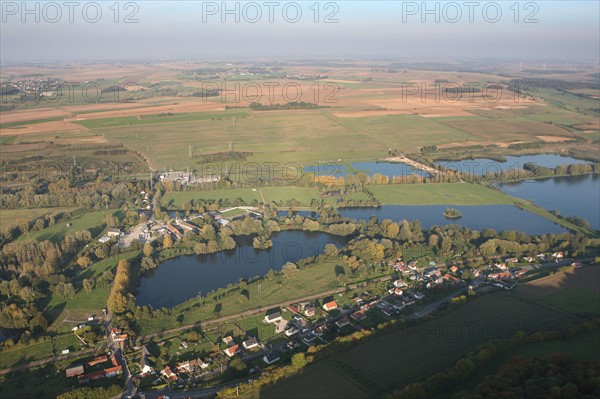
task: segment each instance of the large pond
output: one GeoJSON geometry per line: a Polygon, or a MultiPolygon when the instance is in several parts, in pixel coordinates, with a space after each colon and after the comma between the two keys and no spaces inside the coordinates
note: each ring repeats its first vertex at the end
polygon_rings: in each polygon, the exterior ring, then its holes
{"type": "Polygon", "coordinates": [[[558,210],[562,215],[571,216],[579,216],[587,219],[593,229],[600,230],[600,175],[587,175],[583,176],[556,177],[545,179],[521,181],[523,182],[497,184],[499,188],[508,194],[521,198],[531,200],[536,204],[549,210],[558,210]]]}
{"type": "Polygon", "coordinates": [[[426,177],[430,174],[422,170],[413,168],[412,166],[402,163],[376,162],[356,162],[351,164],[351,165],[356,171],[349,170],[345,165],[336,163],[326,163],[317,165],[305,166],[304,171],[308,173],[313,172],[319,175],[333,176],[337,177],[341,176],[345,176],[352,173],[363,173],[369,176],[372,176],[377,173],[391,178],[394,176],[407,176],[415,174],[426,177]]]}
{"type": "Polygon", "coordinates": [[[185,255],[165,261],[160,266],[146,274],[142,277],[136,302],[140,306],[149,305],[156,309],[163,307],[171,307],[199,295],[206,295],[209,291],[238,282],[240,278],[248,278],[259,275],[265,275],[269,269],[280,270],[287,261],[295,262],[301,259],[320,254],[324,252],[324,248],[327,243],[332,243],[340,247],[348,242],[349,238],[329,235],[321,232],[289,231],[283,231],[272,234],[273,247],[267,250],[255,250],[250,243],[238,246],[235,250],[208,255],[185,255]]]}
{"type": "Polygon", "coordinates": [[[395,221],[405,219],[410,221],[419,220],[424,229],[436,225],[457,224],[475,230],[482,230],[486,228],[491,228],[497,231],[508,230],[514,230],[534,235],[565,232],[564,228],[552,222],[547,219],[511,205],[485,205],[467,206],[425,205],[385,205],[378,208],[341,208],[337,210],[342,216],[360,220],[367,220],[372,216],[377,216],[379,220],[388,219],[395,221]],[[457,208],[463,216],[458,219],[447,219],[443,214],[447,207],[457,208]]]}
{"type": "Polygon", "coordinates": [[[476,175],[484,175],[490,172],[495,173],[502,171],[515,170],[521,170],[525,164],[531,162],[535,163],[540,166],[550,168],[555,168],[560,165],[575,164],[585,164],[590,162],[566,156],[562,156],[554,154],[537,154],[535,155],[511,156],[505,156],[507,162],[501,162],[489,159],[483,158],[470,159],[458,161],[438,161],[436,164],[464,173],[476,175]]]}

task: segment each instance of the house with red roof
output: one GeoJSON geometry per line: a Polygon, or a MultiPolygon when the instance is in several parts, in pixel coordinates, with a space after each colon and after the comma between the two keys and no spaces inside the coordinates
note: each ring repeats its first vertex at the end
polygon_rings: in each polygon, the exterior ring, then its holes
{"type": "Polygon", "coordinates": [[[233,357],[239,350],[239,345],[237,344],[229,347],[223,351],[228,357],[233,357]]]}
{"type": "Polygon", "coordinates": [[[333,301],[328,302],[324,304],[323,305],[323,309],[326,311],[330,311],[338,308],[336,301],[335,300],[333,301]]]}

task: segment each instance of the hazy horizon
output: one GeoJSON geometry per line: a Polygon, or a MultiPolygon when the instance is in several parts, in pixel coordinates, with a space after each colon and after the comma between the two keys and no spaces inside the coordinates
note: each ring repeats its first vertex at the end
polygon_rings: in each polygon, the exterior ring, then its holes
{"type": "Polygon", "coordinates": [[[201,59],[294,58],[403,58],[426,57],[434,59],[504,59],[575,61],[582,60],[599,63],[600,34],[591,36],[589,32],[600,32],[599,17],[600,5],[594,1],[558,2],[552,1],[520,2],[518,17],[511,2],[480,2],[472,11],[473,22],[469,21],[469,9],[464,2],[431,2],[426,5],[430,11],[438,4],[438,11],[432,14],[423,13],[421,2],[365,2],[351,1],[319,2],[319,16],[316,24],[313,2],[280,2],[273,10],[273,23],[269,22],[267,2],[226,2],[231,11],[238,4],[236,12],[229,14],[223,13],[222,2],[180,1],[174,2],[154,1],[120,2],[117,17],[111,3],[99,2],[101,14],[95,23],[89,22],[96,17],[95,7],[88,7],[86,19],[81,10],[93,2],[82,1],[73,11],[73,22],[69,22],[69,9],[60,2],[28,2],[29,14],[25,13],[20,2],[2,2],[1,46],[3,63],[63,61],[120,60],[201,59]],[[127,15],[139,22],[123,23],[127,15]],[[498,4],[501,14],[496,17],[496,7],[491,3],[498,4]],[[301,15],[297,17],[295,4],[299,4],[301,15]],[[328,14],[333,23],[323,23],[328,14]],[[483,7],[488,7],[487,16],[483,14],[483,7]]]}

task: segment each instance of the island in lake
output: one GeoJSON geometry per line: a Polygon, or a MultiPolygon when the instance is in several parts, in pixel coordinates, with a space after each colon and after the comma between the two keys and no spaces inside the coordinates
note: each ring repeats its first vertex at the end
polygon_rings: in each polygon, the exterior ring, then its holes
{"type": "Polygon", "coordinates": [[[462,215],[460,211],[458,209],[454,208],[446,208],[443,214],[448,219],[458,219],[462,217],[462,215]]]}

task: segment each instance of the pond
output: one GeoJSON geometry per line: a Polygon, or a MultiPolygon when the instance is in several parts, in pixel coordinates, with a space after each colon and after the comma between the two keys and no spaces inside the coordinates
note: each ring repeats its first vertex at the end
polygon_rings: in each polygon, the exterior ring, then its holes
{"type": "Polygon", "coordinates": [[[508,194],[524,199],[531,200],[537,205],[550,210],[557,210],[563,215],[584,217],[593,229],[600,230],[600,175],[584,175],[579,176],[558,177],[510,183],[496,184],[499,188],[508,194]]]}
{"type": "Polygon", "coordinates": [[[534,235],[550,233],[560,233],[566,230],[562,227],[547,219],[511,205],[484,205],[466,206],[444,205],[384,205],[378,208],[339,208],[338,212],[343,216],[359,220],[367,220],[372,216],[377,216],[379,220],[388,219],[395,221],[405,219],[410,221],[419,220],[424,229],[436,225],[457,224],[475,230],[482,230],[486,228],[491,228],[497,231],[508,230],[514,230],[534,235]],[[458,219],[447,219],[443,214],[447,207],[458,209],[463,216],[458,219]]]}
{"type": "Polygon", "coordinates": [[[484,175],[490,172],[495,173],[502,171],[515,170],[522,169],[524,164],[531,162],[535,163],[540,166],[550,168],[555,168],[560,165],[575,164],[587,164],[591,162],[570,157],[553,154],[537,154],[533,155],[511,156],[505,156],[507,162],[501,162],[484,158],[469,159],[458,161],[438,161],[436,164],[464,173],[476,175],[484,175]]]}
{"type": "Polygon", "coordinates": [[[317,165],[305,166],[304,171],[308,173],[313,172],[318,175],[333,176],[337,177],[341,176],[345,176],[352,173],[363,173],[369,176],[372,176],[377,173],[391,178],[394,176],[407,176],[415,174],[425,177],[429,176],[429,174],[422,170],[413,168],[412,166],[402,163],[376,162],[355,162],[350,165],[358,172],[353,172],[346,167],[346,165],[335,163],[326,163],[317,165]]]}
{"type": "Polygon", "coordinates": [[[154,308],[171,307],[183,302],[200,294],[205,295],[210,291],[226,286],[230,283],[237,283],[239,279],[265,275],[269,269],[280,270],[287,261],[296,262],[301,259],[322,254],[327,243],[332,243],[339,247],[344,246],[351,238],[335,236],[319,232],[293,231],[275,232],[272,237],[273,247],[267,250],[255,250],[249,242],[238,246],[235,250],[206,255],[184,255],[165,261],[155,269],[147,273],[142,277],[136,300],[136,304],[140,306],[150,305],[154,308]]]}

